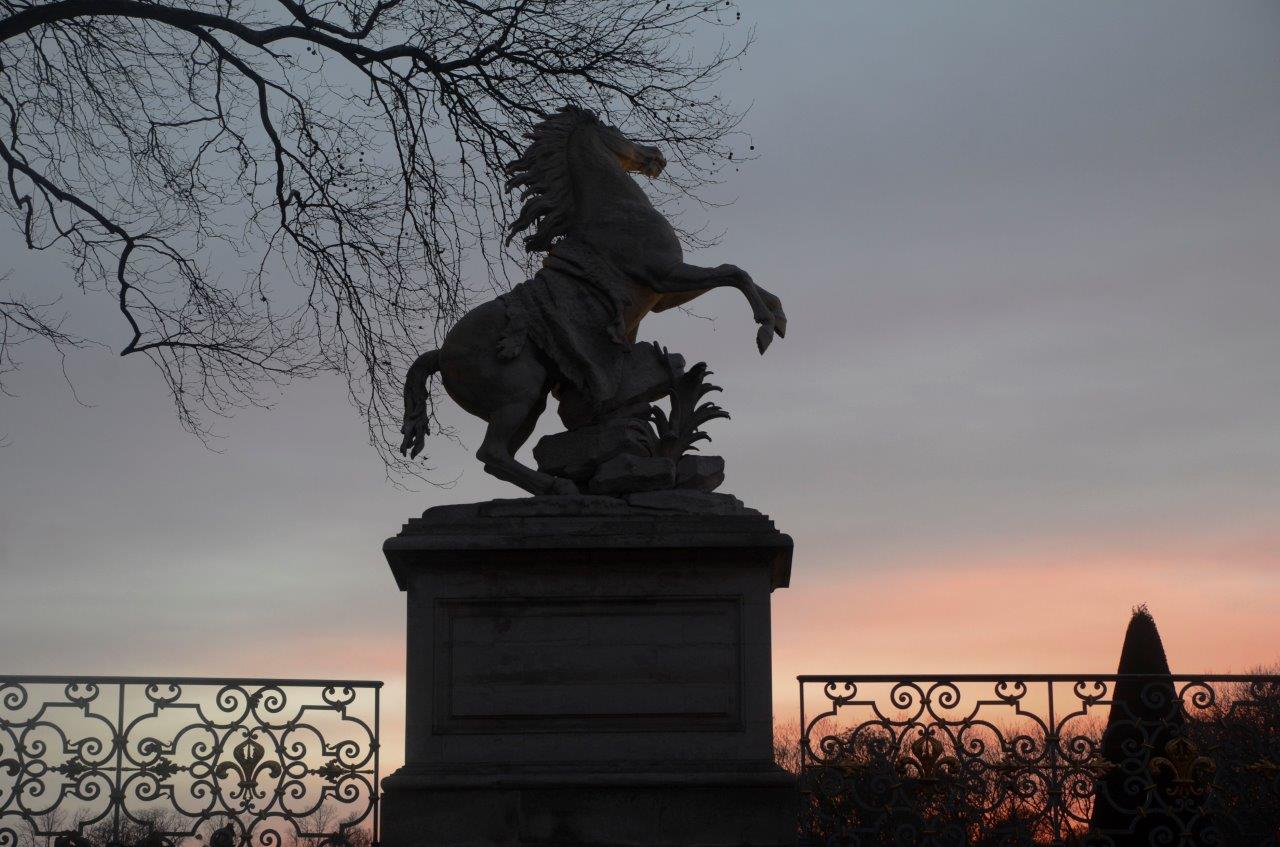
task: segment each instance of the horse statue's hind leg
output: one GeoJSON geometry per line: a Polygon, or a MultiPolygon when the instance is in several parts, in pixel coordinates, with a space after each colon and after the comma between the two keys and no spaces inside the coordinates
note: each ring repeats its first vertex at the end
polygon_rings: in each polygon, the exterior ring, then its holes
{"type": "Polygon", "coordinates": [[[512,483],[534,494],[577,494],[579,489],[572,481],[542,473],[519,462],[514,455],[529,437],[545,407],[547,397],[544,392],[531,403],[529,398],[507,398],[516,400],[493,409],[487,419],[488,425],[483,441],[476,454],[483,464],[485,471],[498,478],[512,483]]]}
{"type": "Polygon", "coordinates": [[[548,371],[528,344],[512,358],[503,359],[497,354],[506,322],[506,310],[499,301],[490,301],[469,312],[450,330],[439,350],[422,355],[410,370],[405,387],[405,421],[401,451],[415,457],[421,449],[426,432],[426,383],[432,374],[439,372],[446,392],[467,412],[487,422],[486,433],[476,454],[487,472],[534,494],[573,494],[579,491],[572,481],[542,473],[517,461],[515,455],[531,434],[545,407],[552,380],[548,371]]]}

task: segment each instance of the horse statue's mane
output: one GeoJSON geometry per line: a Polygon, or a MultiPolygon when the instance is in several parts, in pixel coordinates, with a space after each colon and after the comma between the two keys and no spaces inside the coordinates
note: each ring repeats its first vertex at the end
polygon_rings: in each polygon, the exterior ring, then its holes
{"type": "Polygon", "coordinates": [[[568,173],[567,146],[573,131],[582,124],[598,122],[595,113],[577,106],[565,106],[533,128],[526,136],[532,142],[523,155],[507,166],[508,175],[507,190],[521,189],[521,198],[524,202],[517,218],[510,227],[507,243],[511,242],[520,232],[536,224],[534,232],[523,240],[528,251],[548,251],[554,240],[568,232],[574,211],[573,193],[568,173]]]}

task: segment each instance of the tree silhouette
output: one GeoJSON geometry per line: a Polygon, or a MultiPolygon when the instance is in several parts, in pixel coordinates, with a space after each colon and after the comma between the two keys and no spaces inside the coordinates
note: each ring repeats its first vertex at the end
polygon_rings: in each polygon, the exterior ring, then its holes
{"type": "MultiPolygon", "coordinates": [[[[637,140],[662,146],[672,166],[662,190],[675,195],[693,193],[732,158],[731,141],[740,116],[713,94],[714,80],[741,52],[727,42],[695,57],[688,38],[701,27],[730,26],[738,16],[726,2],[595,0],[0,0],[0,207],[11,216],[29,248],[63,250],[80,289],[107,297],[122,321],[121,355],[143,354],[160,370],[184,427],[204,437],[209,418],[248,404],[268,405],[275,385],[325,372],[341,373],[386,462],[397,462],[385,430],[399,427],[399,380],[408,361],[461,311],[468,291],[463,258],[478,251],[492,283],[502,281],[505,258],[494,246],[511,210],[502,188],[502,166],[517,154],[524,130],[567,101],[594,108],[637,140]]],[[[37,337],[63,350],[86,342],[62,327],[52,291],[47,297],[0,296],[0,377],[15,366],[14,346],[37,337]]]]}
{"type": "Polygon", "coordinates": [[[1117,681],[1101,746],[1102,757],[1112,768],[1097,783],[1090,829],[1118,847],[1147,845],[1159,840],[1159,833],[1206,824],[1201,804],[1184,801],[1172,806],[1159,802],[1166,790],[1157,765],[1171,745],[1185,734],[1182,705],[1154,618],[1145,605],[1134,609],[1125,636],[1117,673],[1134,676],[1117,681]]]}

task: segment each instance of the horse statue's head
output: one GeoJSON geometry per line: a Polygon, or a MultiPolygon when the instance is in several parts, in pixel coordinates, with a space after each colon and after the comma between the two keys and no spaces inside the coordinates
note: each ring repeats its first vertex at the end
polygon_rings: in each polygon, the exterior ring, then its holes
{"type": "Polygon", "coordinates": [[[526,136],[532,142],[523,154],[506,168],[509,176],[507,190],[521,189],[522,209],[509,230],[508,243],[520,232],[536,224],[534,232],[523,240],[528,250],[547,250],[556,238],[566,233],[572,221],[574,203],[568,168],[568,150],[571,141],[578,132],[590,132],[624,171],[655,177],[661,174],[668,162],[657,147],[638,143],[628,138],[617,128],[604,122],[591,110],[575,106],[566,106],[535,126],[526,136]]]}

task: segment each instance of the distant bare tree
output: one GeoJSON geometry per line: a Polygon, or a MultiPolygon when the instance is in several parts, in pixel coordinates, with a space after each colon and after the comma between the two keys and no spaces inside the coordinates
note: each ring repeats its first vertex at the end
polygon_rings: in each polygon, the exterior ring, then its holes
{"type": "Polygon", "coordinates": [[[801,728],[798,723],[789,723],[781,724],[775,720],[773,727],[773,756],[775,764],[793,775],[800,775],[803,763],[800,748],[801,728]]]}
{"type": "MultiPolygon", "coordinates": [[[[495,283],[505,263],[496,242],[511,209],[501,189],[503,164],[514,157],[526,129],[566,101],[595,108],[638,140],[661,145],[673,164],[664,190],[685,195],[706,184],[733,155],[729,143],[740,117],[713,92],[717,77],[740,53],[725,42],[702,57],[693,56],[688,39],[701,26],[730,25],[737,17],[730,4],[703,0],[19,0],[0,0],[0,206],[11,216],[29,248],[63,250],[80,289],[107,297],[122,320],[121,355],[142,354],[163,374],[183,427],[205,437],[208,415],[271,402],[266,388],[325,372],[341,373],[386,462],[397,462],[384,430],[399,426],[399,383],[405,364],[460,312],[467,295],[463,258],[477,250],[495,283]]],[[[85,341],[63,329],[49,297],[0,296],[0,376],[13,365],[12,344],[39,337],[64,350],[85,341]]]]}
{"type": "Polygon", "coordinates": [[[307,815],[297,817],[292,822],[293,829],[285,835],[285,841],[293,847],[346,847],[342,844],[334,844],[334,836],[343,832],[342,828],[344,824],[338,820],[338,810],[334,804],[326,801],[307,815]]]}
{"type": "Polygon", "coordinates": [[[55,807],[39,815],[34,815],[30,826],[15,826],[16,834],[14,841],[17,847],[52,847],[56,836],[48,833],[59,833],[65,829],[67,816],[63,810],[55,807]]]}
{"type": "Polygon", "coordinates": [[[165,834],[182,831],[186,822],[182,816],[169,809],[157,808],[143,811],[121,819],[117,828],[113,819],[106,819],[84,830],[83,837],[87,842],[104,847],[119,845],[126,847],[167,847],[173,843],[173,839],[165,834]]]}
{"type": "Polygon", "coordinates": [[[354,818],[349,818],[340,825],[338,836],[330,840],[331,847],[372,847],[372,831],[366,823],[354,818]]]}

